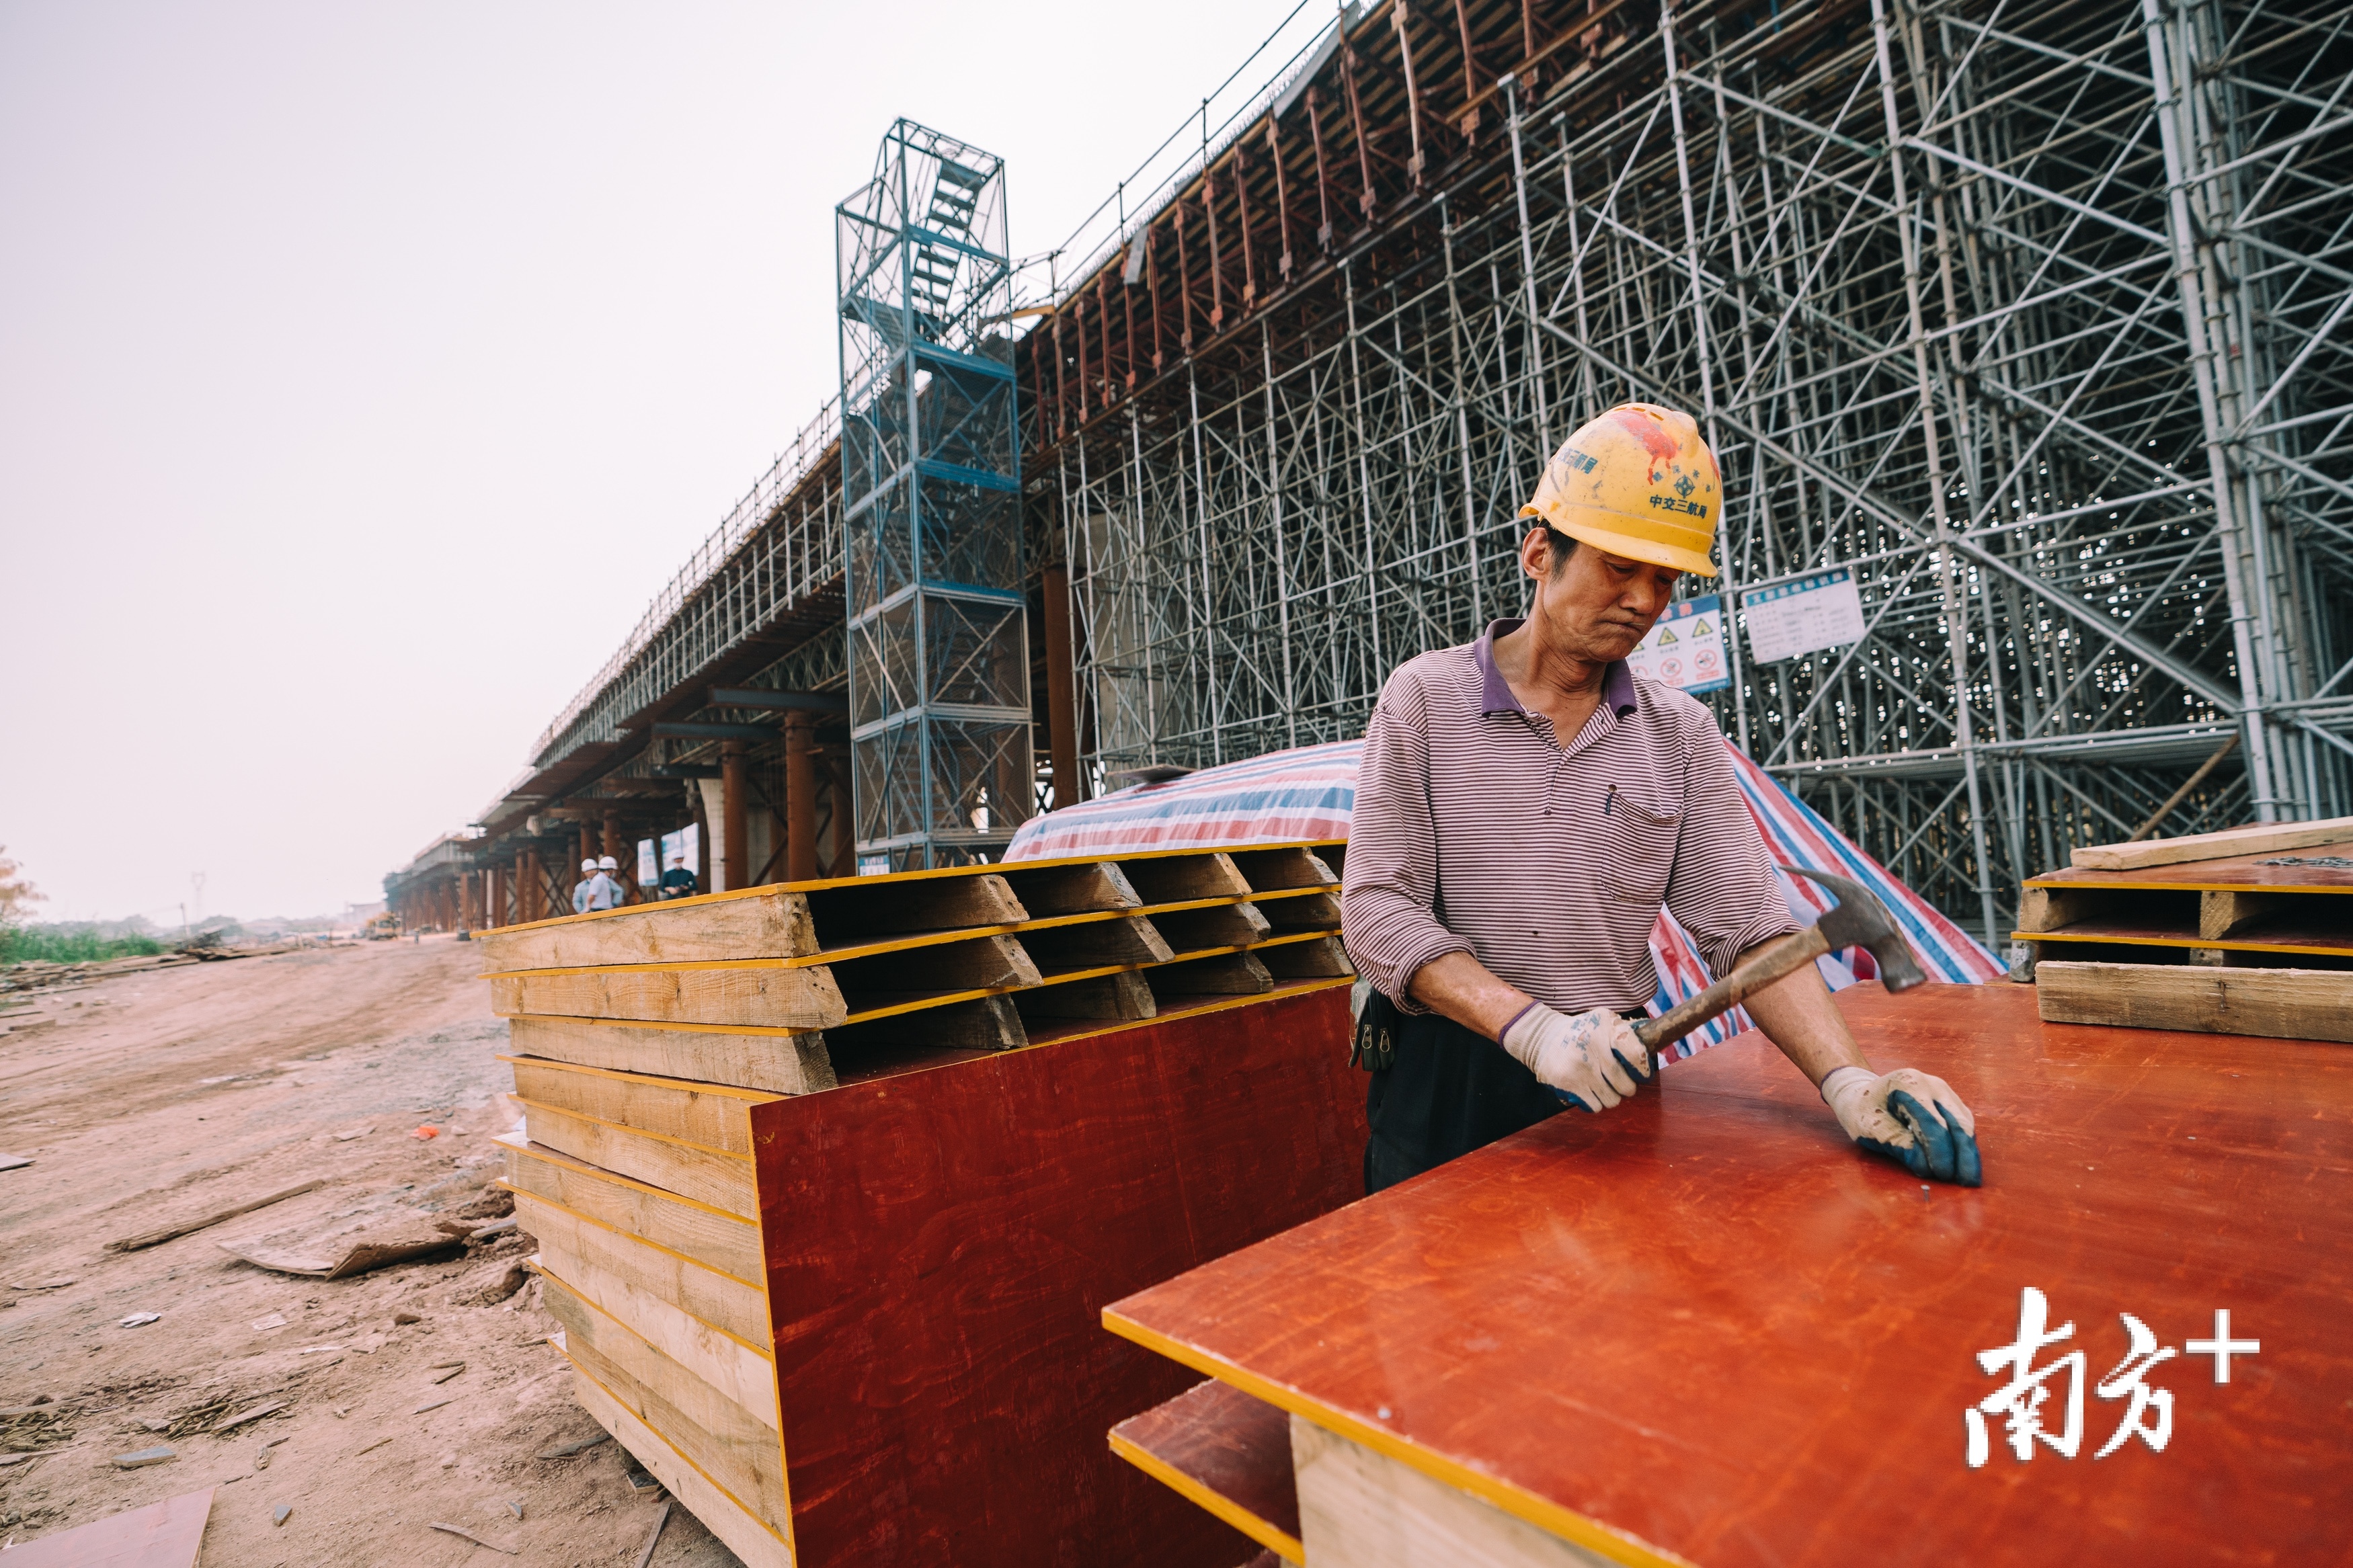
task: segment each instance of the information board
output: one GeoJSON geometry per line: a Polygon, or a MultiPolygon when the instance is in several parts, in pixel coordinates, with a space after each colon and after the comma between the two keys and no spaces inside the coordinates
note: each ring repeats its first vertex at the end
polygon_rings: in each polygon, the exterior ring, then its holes
{"type": "Polygon", "coordinates": [[[1860,640],[1864,635],[1865,622],[1857,586],[1850,571],[1841,567],[1741,595],[1752,658],[1758,663],[1773,662],[1860,640]]]}

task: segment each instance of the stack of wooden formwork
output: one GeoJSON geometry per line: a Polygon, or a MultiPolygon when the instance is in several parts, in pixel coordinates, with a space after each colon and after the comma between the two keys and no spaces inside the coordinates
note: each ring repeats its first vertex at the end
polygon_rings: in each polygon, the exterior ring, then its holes
{"type": "Polygon", "coordinates": [[[2077,849],[2070,868],[2024,883],[2015,939],[2031,944],[2041,1016],[2049,1021],[2353,1042],[2353,817],[2328,821],[2261,825],[2204,835],[2077,849]]]}
{"type": "Polygon", "coordinates": [[[583,1405],[753,1568],[797,1561],[1042,1562],[1076,1530],[1090,1559],[1216,1564],[1229,1543],[1121,1490],[1096,1421],[1157,1375],[1147,1363],[1105,1363],[1093,1315],[1113,1297],[1335,1206],[1358,1194],[1361,1081],[1345,1068],[1347,960],[1336,939],[1339,846],[1301,845],[1028,863],[763,888],[480,932],[496,1011],[509,1016],[524,1131],[509,1138],[509,1176],[583,1405]],[[1097,1501],[1072,1515],[1072,1489],[1097,1501]]]}

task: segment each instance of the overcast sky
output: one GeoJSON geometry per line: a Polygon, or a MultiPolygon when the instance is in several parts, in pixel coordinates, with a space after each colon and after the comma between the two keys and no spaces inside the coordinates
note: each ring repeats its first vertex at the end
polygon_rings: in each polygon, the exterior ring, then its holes
{"type": "Polygon", "coordinates": [[[649,600],[836,386],[830,208],[869,176],[881,132],[904,114],[1006,157],[1015,252],[1052,247],[1292,9],[1289,0],[1196,0],[1173,7],[1043,0],[996,8],[910,0],[871,5],[0,4],[0,839],[50,899],[40,916],[173,919],[199,871],[210,913],[304,915],[380,896],[381,875],[480,813],[524,764],[528,745],[619,644],[649,600]]]}

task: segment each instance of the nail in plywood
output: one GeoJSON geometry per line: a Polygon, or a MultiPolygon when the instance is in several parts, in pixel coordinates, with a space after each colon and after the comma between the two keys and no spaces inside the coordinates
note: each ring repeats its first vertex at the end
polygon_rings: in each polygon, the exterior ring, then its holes
{"type": "Polygon", "coordinates": [[[618,1231],[611,1230],[525,1192],[514,1194],[522,1227],[539,1241],[543,1268],[749,1409],[760,1412],[764,1374],[755,1364],[770,1362],[768,1314],[764,1292],[618,1231]]]}
{"type": "Polygon", "coordinates": [[[666,1140],[747,1159],[751,1153],[748,1105],[776,1098],[755,1091],[503,1056],[513,1070],[520,1100],[666,1140]]]}
{"type": "Polygon", "coordinates": [[[614,1229],[628,1232],[755,1287],[763,1276],[757,1225],[586,1163],[510,1133],[493,1140],[508,1151],[505,1184],[614,1229]]]}
{"type": "Polygon", "coordinates": [[[785,1520],[790,1511],[775,1410],[763,1422],[593,1306],[557,1286],[543,1292],[549,1312],[564,1329],[566,1354],[611,1395],[760,1519],[785,1520]]]}
{"type": "Polygon", "coordinates": [[[575,1394],[580,1404],[745,1564],[745,1568],[795,1568],[795,1557],[785,1540],[745,1509],[659,1435],[634,1415],[575,1363],[575,1394]]]}
{"type": "Polygon", "coordinates": [[[1295,1417],[1290,1418],[1302,1542],[1319,1568],[1420,1568],[1438,1562],[1467,1568],[1612,1568],[1614,1561],[1556,1535],[1346,1438],[1295,1417]]]}
{"type": "Polygon", "coordinates": [[[590,1164],[750,1220],[757,1216],[757,1199],[753,1167],[745,1160],[673,1142],[522,1100],[528,1139],[590,1164]]]}
{"type": "Polygon", "coordinates": [[[1288,1416],[1281,1410],[1214,1378],[1111,1429],[1110,1441],[1113,1451],[1290,1563],[1304,1563],[1288,1416]]]}
{"type": "Polygon", "coordinates": [[[1013,994],[1012,998],[1023,1020],[1032,1025],[1050,1020],[1092,1019],[1137,1022],[1154,1017],[1156,1010],[1152,990],[1139,971],[1122,972],[1013,994]]]}
{"type": "Polygon", "coordinates": [[[877,878],[811,890],[807,898],[821,945],[830,948],[882,936],[1014,923],[1031,916],[1005,877],[994,871],[955,878],[877,878]]]}
{"type": "Polygon", "coordinates": [[[1165,962],[1175,952],[1150,920],[1137,916],[1052,927],[1023,932],[1019,939],[1043,973],[1050,973],[1114,964],[1138,964],[1165,962]]]}
{"type": "Polygon", "coordinates": [[[1341,879],[1332,866],[1312,850],[1299,845],[1274,848],[1230,851],[1230,858],[1254,890],[1268,891],[1337,884],[1341,879]]]}
{"type": "Polygon", "coordinates": [[[1272,930],[1268,917],[1250,903],[1239,903],[1166,911],[1153,915],[1150,921],[1175,952],[1194,952],[1218,947],[1240,946],[1263,940],[1272,930]]]}
{"type": "Polygon", "coordinates": [[[1008,935],[996,934],[965,941],[941,943],[849,960],[831,966],[840,992],[860,998],[857,1012],[878,1005],[870,998],[879,995],[914,996],[925,994],[1032,985],[1041,981],[1039,968],[1022,944],[1008,935]]]}
{"type": "Polygon", "coordinates": [[[737,1033],[710,1026],[664,1026],[565,1017],[518,1016],[510,1020],[510,1041],[519,1055],[792,1095],[835,1088],[836,1080],[823,1032],[812,1030],[792,1033],[737,1033]]]}
{"type": "Polygon", "coordinates": [[[2353,840],[2353,816],[2308,822],[2263,824],[2177,838],[2075,848],[2071,862],[2078,868],[2125,869],[2258,853],[2284,851],[2353,840]]]}
{"type": "Polygon", "coordinates": [[[1248,952],[1202,958],[1144,971],[1155,997],[1199,994],[1244,994],[1272,991],[1274,981],[1266,965],[1255,952],[1248,952]]]}
{"type": "Polygon", "coordinates": [[[125,1510],[81,1526],[15,1545],[7,1553],[10,1568],[195,1568],[216,1489],[208,1488],[143,1507],[125,1510]]]}
{"type": "Polygon", "coordinates": [[[1033,868],[1008,865],[1002,871],[1033,919],[1137,908],[1145,901],[1117,864],[1106,861],[1033,868]]]}
{"type": "Polygon", "coordinates": [[[1229,854],[1221,852],[1199,855],[1143,857],[1120,862],[1121,868],[1146,903],[1154,904],[1223,897],[1246,897],[1253,890],[1229,854]]]}
{"type": "Polygon", "coordinates": [[[501,1015],[543,1015],[630,1021],[820,1029],[843,1022],[847,1015],[839,988],[825,967],[788,968],[760,963],[680,967],[530,971],[490,976],[493,1011],[501,1015]]]}
{"type": "Polygon", "coordinates": [[[1250,950],[1269,972],[1277,980],[1352,976],[1356,973],[1338,937],[1323,934],[1306,942],[1281,942],[1250,950]]]}
{"type": "Polygon", "coordinates": [[[573,916],[528,925],[475,931],[485,973],[603,965],[809,956],[818,950],[807,896],[773,888],[743,893],[658,903],[573,916]]]}
{"type": "Polygon", "coordinates": [[[2040,1017],[2050,1022],[2353,1043],[2353,972],[2116,963],[2045,962],[2038,965],[2035,989],[2040,1017]]]}

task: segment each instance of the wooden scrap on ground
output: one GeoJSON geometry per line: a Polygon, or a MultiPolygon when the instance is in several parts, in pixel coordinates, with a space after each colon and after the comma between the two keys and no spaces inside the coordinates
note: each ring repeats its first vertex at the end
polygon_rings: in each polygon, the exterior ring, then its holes
{"type": "Polygon", "coordinates": [[[611,1433],[599,1431],[592,1435],[539,1453],[535,1457],[542,1460],[552,1460],[573,1457],[611,1440],[611,1433]]]}
{"type": "Polygon", "coordinates": [[[177,1457],[176,1450],[168,1445],[158,1445],[148,1448],[115,1456],[112,1461],[118,1468],[130,1469],[169,1461],[177,1457]]]}
{"type": "Polygon", "coordinates": [[[287,1409],[291,1401],[277,1400],[259,1405],[218,1423],[211,1429],[215,1435],[226,1434],[237,1427],[287,1409]]]}
{"type": "Polygon", "coordinates": [[[9,1153],[0,1153],[0,1170],[9,1170],[28,1166],[35,1163],[31,1158],[9,1153]]]}
{"type": "Polygon", "coordinates": [[[637,1561],[635,1568],[648,1568],[668,1521],[672,1504],[668,1500],[664,1500],[637,1561]]]}
{"type": "Polygon", "coordinates": [[[477,1545],[510,1555],[521,1555],[518,1549],[501,1545],[480,1537],[457,1525],[441,1521],[432,1521],[430,1529],[452,1534],[467,1540],[477,1545]]]}
{"type": "Polygon", "coordinates": [[[161,1244],[315,1190],[325,1184],[324,1178],[312,1180],[189,1222],[160,1228],[106,1244],[108,1249],[124,1252],[142,1249],[161,1244]]]}
{"type": "Polygon", "coordinates": [[[9,1568],[195,1568],[215,1490],[208,1488],[17,1545],[8,1552],[9,1568]]]}
{"type": "Polygon", "coordinates": [[[330,1280],[348,1278],[383,1267],[461,1247],[464,1239],[440,1233],[421,1221],[405,1221],[373,1233],[348,1231],[313,1237],[280,1238],[284,1234],[223,1241],[215,1244],[232,1256],[274,1272],[330,1280]]]}

